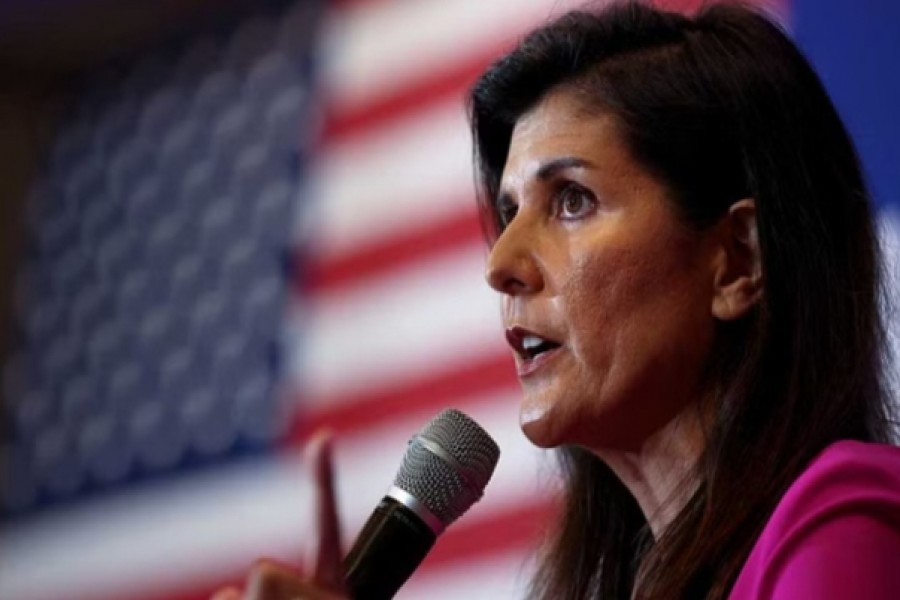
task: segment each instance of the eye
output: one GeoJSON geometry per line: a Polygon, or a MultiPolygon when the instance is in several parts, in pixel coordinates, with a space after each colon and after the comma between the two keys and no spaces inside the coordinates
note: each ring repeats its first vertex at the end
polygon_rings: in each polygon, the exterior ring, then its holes
{"type": "Polygon", "coordinates": [[[555,198],[554,212],[557,218],[564,220],[576,220],[584,218],[591,215],[595,210],[597,203],[594,194],[588,190],[577,184],[569,183],[560,189],[555,198]]]}

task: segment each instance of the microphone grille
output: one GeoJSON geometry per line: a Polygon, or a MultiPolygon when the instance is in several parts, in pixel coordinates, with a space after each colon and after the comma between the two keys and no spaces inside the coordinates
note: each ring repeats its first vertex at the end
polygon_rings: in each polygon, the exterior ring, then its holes
{"type": "Polygon", "coordinates": [[[472,506],[481,497],[499,459],[499,448],[492,438],[473,420],[463,413],[455,409],[446,409],[434,418],[411,440],[393,485],[402,489],[424,504],[441,522],[446,527],[472,506]]]}

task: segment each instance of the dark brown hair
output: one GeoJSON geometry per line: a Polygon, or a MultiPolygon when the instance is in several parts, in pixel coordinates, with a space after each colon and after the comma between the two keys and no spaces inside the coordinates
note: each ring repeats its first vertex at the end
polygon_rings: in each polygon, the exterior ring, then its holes
{"type": "Polygon", "coordinates": [[[891,441],[890,405],[883,383],[883,332],[879,309],[881,295],[878,248],[869,199],[855,150],[819,79],[793,43],[773,21],[753,9],[735,5],[712,5],[690,17],[631,2],[615,4],[597,12],[572,12],[531,33],[512,52],[492,65],[472,89],[469,101],[484,220],[490,240],[503,228],[494,205],[515,122],[549,92],[564,86],[579,93],[589,105],[617,116],[629,147],[640,163],[667,184],[685,222],[699,231],[716,222],[739,198],[755,199],[765,291],[759,306],[741,322],[720,324],[716,342],[714,422],[707,433],[707,446],[695,470],[696,492],[658,540],[653,540],[634,498],[605,464],[585,450],[569,446],[560,451],[565,486],[560,525],[548,543],[532,587],[534,597],[545,598],[725,598],[767,519],[788,486],[815,455],[836,439],[891,441]]]}

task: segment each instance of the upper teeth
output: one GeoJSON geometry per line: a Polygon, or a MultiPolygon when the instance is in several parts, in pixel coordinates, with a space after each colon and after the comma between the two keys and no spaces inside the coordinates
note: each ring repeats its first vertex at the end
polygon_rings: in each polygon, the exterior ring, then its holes
{"type": "Polygon", "coordinates": [[[529,351],[539,346],[544,343],[544,339],[532,335],[528,335],[523,338],[523,348],[529,351]]]}

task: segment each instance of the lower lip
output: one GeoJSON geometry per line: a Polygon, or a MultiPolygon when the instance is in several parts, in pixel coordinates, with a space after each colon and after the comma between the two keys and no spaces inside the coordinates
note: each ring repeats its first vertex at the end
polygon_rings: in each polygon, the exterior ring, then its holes
{"type": "Polygon", "coordinates": [[[532,375],[561,353],[562,347],[557,347],[552,350],[544,352],[531,359],[521,359],[516,362],[518,376],[521,378],[532,375]]]}

